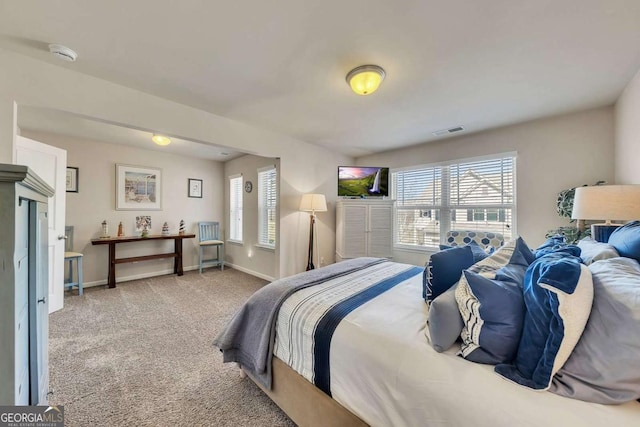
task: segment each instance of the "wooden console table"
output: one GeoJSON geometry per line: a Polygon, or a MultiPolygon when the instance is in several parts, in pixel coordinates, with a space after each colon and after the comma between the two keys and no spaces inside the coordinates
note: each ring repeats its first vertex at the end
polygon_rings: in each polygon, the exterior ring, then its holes
{"type": "Polygon", "coordinates": [[[115,264],[128,263],[155,259],[170,258],[174,258],[174,275],[183,276],[182,245],[182,239],[195,238],[195,234],[185,234],[181,235],[175,234],[170,235],[150,235],[146,237],[120,237],[91,239],[92,245],[109,245],[108,288],[116,288],[115,269],[115,264]],[[123,258],[116,258],[116,244],[121,243],[140,242],[149,241],[152,240],[174,240],[174,252],[123,258]]]}

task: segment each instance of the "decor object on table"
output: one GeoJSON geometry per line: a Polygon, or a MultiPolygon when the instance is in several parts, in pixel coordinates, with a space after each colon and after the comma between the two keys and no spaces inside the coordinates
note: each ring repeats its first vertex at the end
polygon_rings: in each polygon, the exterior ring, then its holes
{"type": "Polygon", "coordinates": [[[180,220],[179,227],[179,235],[184,235],[185,233],[185,225],[184,220],[180,220]]]}
{"type": "Polygon", "coordinates": [[[122,221],[120,221],[118,227],[117,236],[119,237],[123,237],[124,235],[124,231],[122,221]]]}
{"type": "Polygon", "coordinates": [[[363,65],[353,69],[347,74],[346,81],[354,92],[359,95],[369,95],[377,90],[384,79],[386,75],[385,71],[379,66],[375,65],[363,65]]]}
{"type": "Polygon", "coordinates": [[[66,167],[66,192],[73,192],[78,193],[78,184],[79,168],[75,167],[66,167]]]}
{"type": "Polygon", "coordinates": [[[166,236],[170,234],[170,232],[169,227],[167,222],[164,222],[162,229],[162,235],[166,236]]]}
{"type": "Polygon", "coordinates": [[[162,210],[162,170],[158,168],[153,168],[141,166],[133,166],[120,164],[116,164],[116,210],[162,210]]]}
{"type": "Polygon", "coordinates": [[[605,220],[605,223],[591,224],[591,236],[598,242],[607,242],[612,232],[623,224],[613,224],[611,220],[633,220],[640,219],[640,185],[598,185],[600,186],[582,187],[576,188],[571,219],[590,220],[605,220]]]}
{"type": "Polygon", "coordinates": [[[108,238],[110,237],[108,233],[108,225],[106,220],[103,220],[102,225],[102,231],[101,238],[108,238]]]}
{"type": "Polygon", "coordinates": [[[148,237],[149,233],[149,229],[145,226],[144,226],[141,232],[141,237],[144,238],[148,237]]]}
{"type": "MultiPolygon", "coordinates": [[[[567,243],[573,244],[585,237],[590,236],[590,229],[585,230],[581,222],[579,219],[577,227],[569,226],[561,226],[547,231],[544,237],[549,238],[557,235],[561,235],[565,237],[567,243]]],[[[558,215],[562,218],[569,218],[572,224],[575,220],[571,218],[574,202],[576,186],[573,188],[562,190],[558,195],[556,203],[556,208],[558,215]]],[[[595,186],[603,185],[607,181],[597,181],[595,186]]],[[[587,186],[586,184],[582,186],[587,186]]]]}
{"type": "Polygon", "coordinates": [[[310,212],[310,227],[309,236],[308,259],[306,270],[311,270],[315,268],[313,263],[315,216],[315,212],[323,212],[327,211],[326,200],[324,194],[306,194],[301,197],[300,210],[303,211],[310,212]]]}
{"type": "Polygon", "coordinates": [[[188,197],[193,198],[202,198],[202,189],[203,181],[200,179],[193,179],[189,178],[188,181],[188,197]]]}
{"type": "Polygon", "coordinates": [[[136,216],[136,232],[141,233],[146,229],[147,233],[151,228],[152,226],[151,217],[151,216],[136,216]]]}

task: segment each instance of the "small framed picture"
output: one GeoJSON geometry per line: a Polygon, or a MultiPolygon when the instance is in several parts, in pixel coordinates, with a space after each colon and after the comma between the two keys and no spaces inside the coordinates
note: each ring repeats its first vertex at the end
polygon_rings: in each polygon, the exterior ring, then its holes
{"type": "Polygon", "coordinates": [[[195,198],[202,198],[202,189],[203,181],[200,179],[193,179],[189,178],[188,181],[188,197],[195,198]]]}
{"type": "Polygon", "coordinates": [[[66,192],[73,192],[78,193],[78,184],[79,168],[75,167],[66,167],[66,192]]]}

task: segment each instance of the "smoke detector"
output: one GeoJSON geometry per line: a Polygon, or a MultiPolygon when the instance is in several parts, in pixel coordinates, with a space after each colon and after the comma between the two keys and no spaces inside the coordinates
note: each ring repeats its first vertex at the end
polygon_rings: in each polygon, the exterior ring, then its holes
{"type": "Polygon", "coordinates": [[[72,62],[76,61],[77,57],[77,53],[71,49],[63,45],[57,44],[49,44],[49,51],[56,57],[65,61],[72,62]]]}

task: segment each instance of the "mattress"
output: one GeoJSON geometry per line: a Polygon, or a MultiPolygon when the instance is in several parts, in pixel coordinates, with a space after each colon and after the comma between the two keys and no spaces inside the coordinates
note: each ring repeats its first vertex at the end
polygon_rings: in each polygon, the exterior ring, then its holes
{"type": "MultiPolygon", "coordinates": [[[[545,391],[537,392],[510,382],[493,372],[493,367],[469,362],[456,355],[459,348],[453,348],[444,353],[437,353],[429,344],[426,326],[428,309],[422,298],[422,275],[413,275],[352,310],[337,325],[330,342],[329,359],[330,378],[329,393],[337,402],[372,426],[537,426],[544,425],[583,426],[640,426],[640,403],[635,402],[614,406],[601,405],[562,397],[545,391]]],[[[342,277],[323,284],[297,291],[285,301],[278,314],[274,354],[311,382],[315,382],[314,361],[314,325],[300,319],[328,310],[336,302],[331,300],[323,302],[319,296],[323,287],[342,291],[344,287],[360,288],[342,277]]],[[[378,278],[353,277],[365,287],[368,280],[375,282],[378,278]]],[[[412,267],[403,264],[385,263],[399,271],[412,267]]]]}

